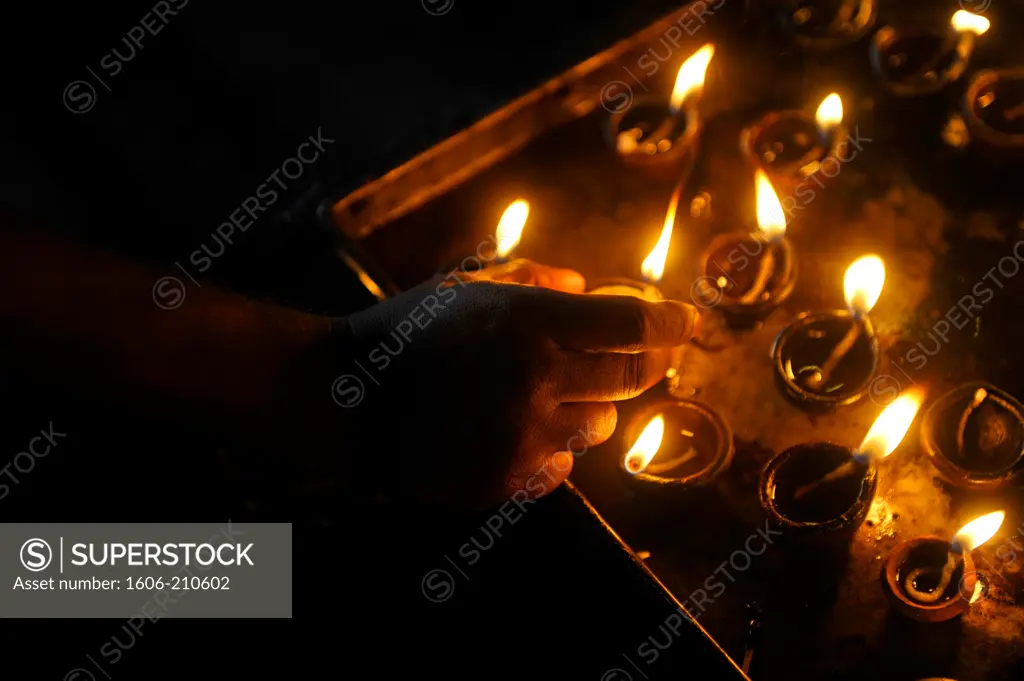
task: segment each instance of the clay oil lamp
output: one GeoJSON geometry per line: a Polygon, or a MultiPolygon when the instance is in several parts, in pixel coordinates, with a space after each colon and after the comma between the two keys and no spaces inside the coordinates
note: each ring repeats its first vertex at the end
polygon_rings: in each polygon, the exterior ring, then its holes
{"type": "Polygon", "coordinates": [[[985,156],[1018,164],[1024,156],[1024,68],[1001,70],[984,70],[977,73],[971,80],[966,90],[964,104],[964,120],[972,138],[984,148],[985,156]]]}
{"type": "Polygon", "coordinates": [[[896,611],[919,622],[934,623],[946,621],[965,614],[978,596],[978,582],[971,553],[998,533],[1005,516],[1004,511],[997,511],[968,522],[951,540],[937,536],[922,536],[905,540],[895,547],[883,566],[881,578],[883,589],[889,602],[896,611]]]}
{"type": "Polygon", "coordinates": [[[966,384],[956,388],[937,399],[925,413],[921,426],[922,444],[933,465],[944,480],[954,486],[971,490],[993,490],[1010,483],[1024,467],[1024,406],[1011,395],[991,384],[978,382],[966,384]]]}
{"type": "Polygon", "coordinates": [[[721,416],[705,404],[689,400],[670,401],[666,400],[648,406],[636,415],[627,426],[624,439],[628,446],[621,460],[621,467],[636,490],[666,489],[679,489],[706,486],[731,465],[734,449],[731,429],[721,416]]]}
{"type": "Polygon", "coordinates": [[[703,124],[699,110],[699,103],[704,84],[706,71],[715,51],[713,44],[707,44],[687,59],[679,69],[671,95],[667,98],[655,95],[641,96],[614,113],[606,122],[605,135],[609,144],[623,162],[660,180],[677,180],[693,164],[699,149],[700,134],[703,124]]]}
{"type": "Polygon", "coordinates": [[[751,164],[767,174],[776,188],[788,196],[792,196],[803,182],[813,182],[824,188],[826,179],[836,177],[840,171],[839,158],[843,157],[843,147],[848,141],[848,134],[843,124],[844,111],[841,97],[833,92],[820,103],[813,116],[803,110],[772,111],[742,131],[740,138],[740,150],[751,164]]]}
{"type": "Polygon", "coordinates": [[[701,307],[715,307],[732,327],[744,328],[764,319],[790,296],[797,280],[796,253],[786,236],[786,219],[777,195],[763,170],[757,170],[755,181],[758,230],[754,232],[736,231],[716,236],[702,254],[701,263],[702,277],[695,282],[693,289],[695,300],[700,300],[701,307]]]}
{"type": "Polygon", "coordinates": [[[885,281],[885,265],[878,256],[871,255],[860,258],[850,265],[844,276],[844,291],[848,310],[804,315],[782,331],[775,341],[772,354],[776,383],[785,396],[798,406],[810,410],[825,410],[854,403],[865,395],[879,365],[879,348],[868,314],[879,298],[885,281]]]}
{"type": "Polygon", "coordinates": [[[800,45],[806,49],[817,52],[833,50],[853,43],[866,35],[876,21],[878,6],[877,0],[799,0],[782,4],[782,22],[784,30],[800,45]]]}
{"type": "Polygon", "coordinates": [[[905,30],[886,25],[873,36],[870,53],[872,68],[885,87],[897,97],[919,97],[936,93],[962,76],[972,55],[978,38],[988,31],[990,23],[986,17],[963,10],[958,10],[944,32],[934,32],[905,30]]]}
{"type": "Polygon", "coordinates": [[[829,545],[834,541],[845,543],[862,523],[870,508],[877,486],[877,463],[892,453],[900,444],[914,419],[923,400],[922,393],[911,391],[897,398],[878,416],[859,447],[854,451],[836,443],[816,442],[797,445],[786,450],[769,461],[762,474],[759,489],[760,505],[769,520],[795,539],[804,538],[813,542],[822,541],[829,545]]]}

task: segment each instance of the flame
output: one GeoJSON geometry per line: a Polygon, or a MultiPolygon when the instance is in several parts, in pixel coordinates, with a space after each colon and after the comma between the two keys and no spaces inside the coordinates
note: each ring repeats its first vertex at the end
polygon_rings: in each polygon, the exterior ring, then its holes
{"type": "Polygon", "coordinates": [[[766,174],[760,168],[756,174],[756,204],[758,225],[768,239],[772,240],[785,235],[786,227],[786,219],[779,199],[766,174]]]}
{"type": "Polygon", "coordinates": [[[498,257],[506,257],[519,244],[522,232],[530,210],[529,203],[522,199],[518,199],[509,205],[504,212],[497,227],[496,236],[498,242],[497,251],[498,257]]]}
{"type": "Polygon", "coordinates": [[[884,458],[893,452],[903,439],[915,417],[923,401],[923,391],[911,390],[894,401],[877,417],[859,448],[857,454],[858,458],[870,460],[884,458]]]}
{"type": "Polygon", "coordinates": [[[880,296],[885,280],[885,266],[881,258],[875,255],[868,255],[860,258],[850,265],[846,271],[844,279],[844,292],[847,305],[851,312],[857,315],[867,314],[875,305],[880,296]]]}
{"type": "Polygon", "coordinates": [[[843,105],[840,96],[836,93],[832,93],[825,98],[819,106],[815,115],[815,119],[818,127],[822,132],[829,132],[840,124],[843,119],[843,105]]]}
{"type": "Polygon", "coordinates": [[[673,194],[662,230],[658,242],[642,263],[641,271],[646,280],[653,284],[657,284],[662,278],[664,271],[677,211],[679,196],[678,192],[673,194]]]}
{"type": "Polygon", "coordinates": [[[984,595],[984,583],[980,575],[976,575],[976,580],[975,587],[969,602],[971,604],[975,603],[978,600],[984,595]]]}
{"type": "Polygon", "coordinates": [[[670,104],[671,110],[674,114],[680,110],[685,100],[692,94],[699,93],[703,87],[707,68],[715,50],[714,45],[709,43],[704,46],[685,61],[679,69],[671,97],[670,104]]]}
{"type": "Polygon", "coordinates": [[[665,426],[664,416],[659,414],[646,425],[636,442],[628,452],[625,459],[625,466],[628,471],[635,474],[643,471],[655,456],[662,442],[665,426]]]}
{"type": "Polygon", "coordinates": [[[1005,518],[1005,512],[999,510],[980,517],[968,523],[956,533],[954,539],[960,546],[965,553],[975,550],[992,538],[1000,528],[1005,518]]]}
{"type": "Polygon", "coordinates": [[[958,33],[971,32],[979,36],[985,33],[990,27],[990,21],[985,17],[963,10],[959,10],[952,17],[952,26],[958,33]]]}

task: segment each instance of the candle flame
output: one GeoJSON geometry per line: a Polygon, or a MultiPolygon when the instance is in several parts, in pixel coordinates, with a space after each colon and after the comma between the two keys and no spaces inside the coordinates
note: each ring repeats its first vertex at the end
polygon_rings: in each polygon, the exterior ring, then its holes
{"type": "Polygon", "coordinates": [[[978,548],[989,540],[998,532],[1005,518],[1005,511],[999,510],[980,517],[968,523],[956,533],[954,538],[959,544],[964,553],[968,553],[978,548]]]}
{"type": "Polygon", "coordinates": [[[642,472],[655,456],[662,442],[664,435],[665,423],[663,415],[659,414],[646,425],[635,443],[626,455],[625,464],[627,471],[634,474],[642,472]]]}
{"type": "Polygon", "coordinates": [[[819,130],[826,133],[837,127],[843,121],[843,105],[840,96],[836,93],[832,93],[825,98],[819,106],[815,115],[815,119],[819,130]]]}
{"type": "Polygon", "coordinates": [[[852,314],[863,315],[871,311],[879,298],[885,282],[885,266],[881,258],[875,255],[868,255],[860,258],[850,265],[846,271],[844,279],[844,292],[847,305],[852,314]]]}
{"type": "Polygon", "coordinates": [[[497,244],[497,256],[503,258],[513,251],[519,243],[530,209],[528,202],[519,198],[508,206],[501,217],[496,232],[497,244]]]}
{"type": "Polygon", "coordinates": [[[987,32],[991,25],[989,20],[982,16],[963,10],[959,10],[953,15],[951,24],[956,31],[960,33],[971,32],[979,36],[987,32]]]}
{"type": "Polygon", "coordinates": [[[760,168],[756,174],[756,204],[758,225],[766,237],[771,240],[784,236],[786,229],[786,219],[779,199],[766,174],[760,168]]]}
{"type": "Polygon", "coordinates": [[[715,50],[714,45],[709,43],[705,45],[685,61],[679,69],[671,97],[670,104],[672,113],[677,113],[681,108],[687,97],[693,94],[699,94],[703,87],[707,68],[715,50]]]}
{"type": "Polygon", "coordinates": [[[680,193],[676,192],[673,196],[670,203],[662,230],[656,245],[643,261],[641,268],[642,274],[649,283],[656,284],[660,281],[663,275],[674,226],[680,193]]]}
{"type": "Polygon", "coordinates": [[[870,461],[883,459],[893,452],[904,438],[923,401],[923,392],[916,390],[910,390],[888,405],[876,419],[857,451],[858,458],[870,461]]]}

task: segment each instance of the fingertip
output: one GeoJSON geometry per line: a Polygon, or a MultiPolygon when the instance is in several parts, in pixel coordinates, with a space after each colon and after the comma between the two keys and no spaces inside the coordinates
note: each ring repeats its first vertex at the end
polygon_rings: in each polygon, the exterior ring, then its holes
{"type": "Polygon", "coordinates": [[[539,284],[543,287],[567,293],[577,294],[585,292],[586,284],[584,277],[579,273],[571,269],[559,268],[542,265],[534,265],[538,274],[539,284]]]}
{"type": "Polygon", "coordinates": [[[588,446],[596,446],[608,441],[614,433],[617,425],[617,419],[618,415],[616,405],[611,402],[593,404],[593,409],[596,409],[594,426],[592,429],[588,422],[587,443],[588,446]]]}
{"type": "Polygon", "coordinates": [[[667,307],[665,309],[671,309],[676,324],[674,327],[678,332],[678,346],[692,339],[696,334],[699,328],[701,318],[698,309],[692,305],[678,301],[665,301],[659,304],[667,307]]]}
{"type": "Polygon", "coordinates": [[[534,477],[535,483],[533,488],[536,492],[536,498],[544,497],[552,492],[566,480],[571,472],[574,464],[574,455],[568,451],[560,451],[551,456],[540,472],[534,477]],[[536,484],[540,482],[538,490],[536,484]]]}
{"type": "Polygon", "coordinates": [[[583,293],[586,289],[586,281],[582,274],[573,270],[567,269],[558,270],[561,276],[562,290],[571,293],[583,293]]]}
{"type": "MultiPolygon", "coordinates": [[[[563,480],[570,474],[574,464],[574,455],[568,451],[561,451],[554,454],[552,458],[551,464],[557,474],[560,474],[563,480]]],[[[557,475],[552,477],[558,477],[557,475]]]]}

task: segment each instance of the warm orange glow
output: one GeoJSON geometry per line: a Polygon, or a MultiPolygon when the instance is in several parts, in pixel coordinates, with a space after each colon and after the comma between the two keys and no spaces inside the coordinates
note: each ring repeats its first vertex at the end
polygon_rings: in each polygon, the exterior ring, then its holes
{"type": "Polygon", "coordinates": [[[707,68],[716,48],[710,43],[704,46],[685,61],[679,69],[671,97],[670,106],[673,113],[678,112],[687,98],[693,94],[699,94],[703,87],[707,68]]]}
{"type": "Polygon", "coordinates": [[[679,192],[672,197],[658,242],[642,263],[641,271],[648,283],[657,284],[663,276],[676,216],[679,198],[679,192]]]}
{"type": "Polygon", "coordinates": [[[496,233],[497,243],[497,257],[507,257],[515,248],[519,244],[522,232],[530,210],[529,204],[524,200],[520,199],[515,201],[506,208],[499,222],[496,233]]]}
{"type": "Polygon", "coordinates": [[[1000,528],[1005,518],[1005,512],[1000,510],[980,517],[968,523],[956,533],[955,538],[965,553],[975,550],[992,538],[1000,528]]]}
{"type": "Polygon", "coordinates": [[[991,24],[989,20],[982,16],[963,10],[959,10],[952,17],[952,26],[956,31],[961,33],[970,32],[980,36],[989,30],[991,24]]]}
{"type": "Polygon", "coordinates": [[[884,409],[874,422],[857,452],[858,457],[869,461],[885,458],[896,449],[905,436],[923,401],[923,391],[912,390],[902,395],[884,409]]]}
{"type": "Polygon", "coordinates": [[[388,298],[388,296],[364,268],[357,262],[343,251],[339,250],[338,255],[345,263],[357,276],[359,280],[363,285],[377,300],[382,302],[388,298]]]}
{"type": "Polygon", "coordinates": [[[767,239],[772,240],[784,236],[786,229],[786,219],[779,199],[766,174],[760,168],[756,174],[756,205],[758,225],[767,239]]]}
{"type": "Polygon", "coordinates": [[[984,584],[980,576],[976,576],[977,581],[976,581],[974,590],[970,599],[969,603],[972,604],[981,598],[984,593],[984,584]]]}
{"type": "Polygon", "coordinates": [[[877,303],[883,288],[886,276],[884,263],[881,258],[875,255],[868,255],[860,258],[850,265],[846,271],[844,279],[844,292],[847,305],[850,311],[857,315],[867,314],[877,303]]]}
{"type": "Polygon", "coordinates": [[[627,471],[635,474],[643,471],[655,456],[663,440],[665,425],[664,417],[659,414],[648,423],[643,430],[636,442],[626,455],[625,464],[627,471]]]}
{"type": "Polygon", "coordinates": [[[843,105],[840,96],[836,93],[832,93],[824,99],[817,110],[815,118],[818,128],[823,132],[829,132],[838,126],[843,121],[843,105]]]}

